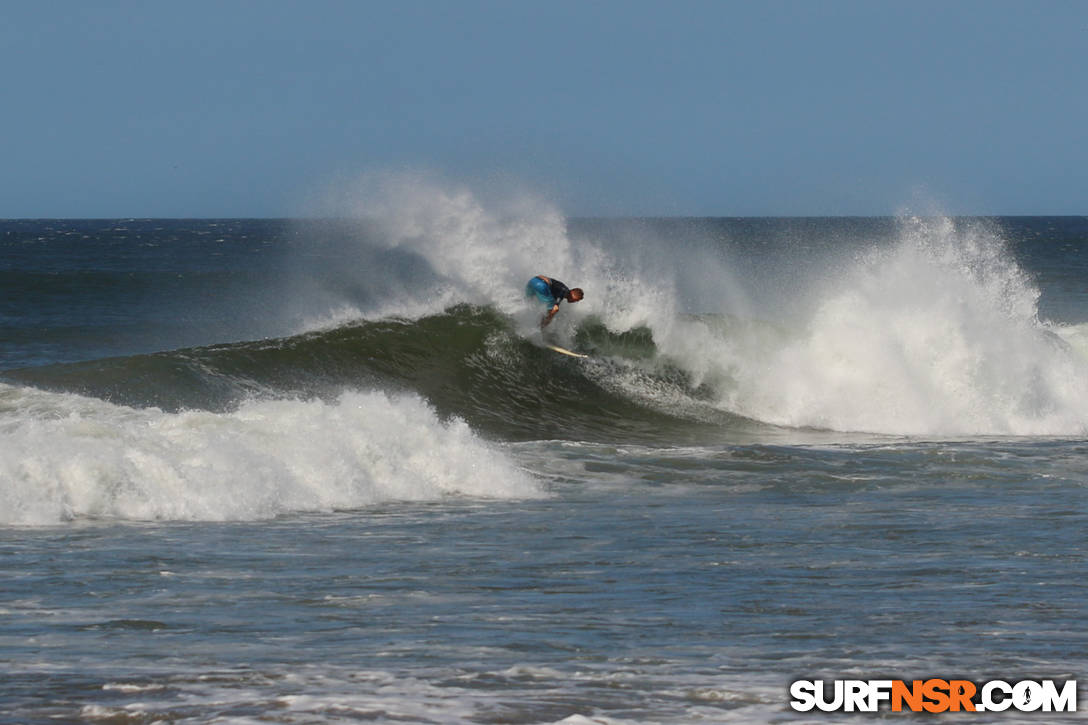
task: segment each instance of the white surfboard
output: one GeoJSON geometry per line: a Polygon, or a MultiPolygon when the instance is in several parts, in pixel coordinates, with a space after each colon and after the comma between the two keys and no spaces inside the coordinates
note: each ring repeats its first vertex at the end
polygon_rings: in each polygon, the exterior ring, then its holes
{"type": "Polygon", "coordinates": [[[545,344],[546,347],[556,352],[569,356],[577,358],[588,358],[589,356],[585,354],[574,352],[558,346],[547,344],[545,344]]]}

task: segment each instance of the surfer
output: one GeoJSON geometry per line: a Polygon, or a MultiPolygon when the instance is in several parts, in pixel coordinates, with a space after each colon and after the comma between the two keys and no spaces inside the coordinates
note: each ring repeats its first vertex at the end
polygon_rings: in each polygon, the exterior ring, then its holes
{"type": "Polygon", "coordinates": [[[540,325],[542,329],[549,324],[558,311],[560,302],[565,300],[571,303],[580,301],[584,296],[581,288],[570,289],[563,282],[541,275],[539,275],[530,279],[526,287],[526,297],[535,297],[542,303],[548,306],[549,310],[542,319],[540,325]]]}

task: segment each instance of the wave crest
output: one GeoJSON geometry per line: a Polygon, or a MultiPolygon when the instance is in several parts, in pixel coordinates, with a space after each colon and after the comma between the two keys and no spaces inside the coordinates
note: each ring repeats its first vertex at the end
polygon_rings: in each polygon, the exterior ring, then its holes
{"type": "Polygon", "coordinates": [[[512,463],[498,447],[480,440],[460,418],[443,421],[418,396],[346,391],[332,402],[291,400],[248,401],[232,412],[185,411],[170,414],[153,408],[135,409],[77,396],[0,385],[0,436],[3,444],[0,459],[0,524],[49,525],[76,518],[221,521],[266,519],[285,513],[355,508],[387,501],[431,500],[450,495],[508,498],[540,496],[541,492],[534,480],[512,463]]]}

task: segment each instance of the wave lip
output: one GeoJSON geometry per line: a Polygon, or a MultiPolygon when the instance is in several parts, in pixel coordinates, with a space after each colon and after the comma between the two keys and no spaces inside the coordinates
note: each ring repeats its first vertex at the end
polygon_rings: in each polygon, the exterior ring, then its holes
{"type": "Polygon", "coordinates": [[[133,409],[79,396],[0,385],[0,498],[0,525],[48,525],[79,518],[218,521],[267,519],[286,513],[354,508],[395,500],[429,501],[450,495],[508,498],[541,496],[538,485],[496,447],[479,439],[460,418],[442,421],[419,396],[347,391],[334,401],[268,400],[246,402],[233,412],[184,411],[170,414],[154,408],[133,409]]]}

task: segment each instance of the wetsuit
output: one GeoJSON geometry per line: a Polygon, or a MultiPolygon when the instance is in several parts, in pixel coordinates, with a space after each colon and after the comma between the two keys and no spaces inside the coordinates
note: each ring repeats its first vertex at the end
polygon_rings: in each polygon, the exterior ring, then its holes
{"type": "Polygon", "coordinates": [[[563,283],[557,280],[549,278],[547,280],[538,276],[529,280],[526,289],[526,297],[536,297],[541,303],[551,308],[567,298],[570,292],[569,288],[563,283]]]}

